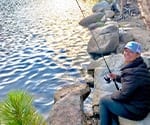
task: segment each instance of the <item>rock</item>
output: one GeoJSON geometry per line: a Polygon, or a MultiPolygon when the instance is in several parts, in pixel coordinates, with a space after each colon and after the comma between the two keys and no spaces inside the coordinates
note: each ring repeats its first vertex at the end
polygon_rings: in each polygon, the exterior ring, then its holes
{"type": "Polygon", "coordinates": [[[94,88],[94,79],[92,75],[88,74],[85,76],[85,80],[87,84],[88,84],[90,88],[94,88]]]}
{"type": "Polygon", "coordinates": [[[47,120],[49,125],[88,125],[89,120],[87,120],[87,118],[83,110],[83,102],[88,95],[89,95],[90,91],[90,89],[88,85],[86,84],[74,84],[72,85],[66,86],[59,90],[55,93],[55,102],[50,111],[49,116],[47,120]]]}
{"type": "Polygon", "coordinates": [[[56,102],[62,98],[63,98],[69,94],[75,92],[80,94],[80,95],[83,99],[84,101],[90,93],[91,90],[90,89],[88,85],[86,84],[71,84],[73,85],[65,86],[61,89],[57,90],[54,96],[54,102],[56,102]]]}
{"type": "MultiPolygon", "coordinates": [[[[117,70],[122,66],[123,56],[122,54],[111,54],[113,55],[105,56],[104,55],[105,60],[105,61],[104,61],[104,59],[102,58],[97,59],[99,60],[91,60],[91,62],[88,67],[90,69],[96,70],[96,68],[103,67],[108,68],[106,66],[105,62],[106,60],[107,63],[108,65],[111,69],[111,70],[115,70],[113,69],[117,70]]],[[[105,72],[108,72],[107,68],[106,70],[105,72]]],[[[95,77],[95,72],[94,75],[95,77]]]]}
{"type": "Polygon", "coordinates": [[[114,21],[110,20],[112,21],[107,21],[106,20],[105,25],[116,25],[114,26],[119,27],[118,22],[114,21]]]}
{"type": "Polygon", "coordinates": [[[146,52],[142,53],[142,56],[144,60],[148,67],[149,69],[150,67],[150,51],[148,52],[146,52]]]}
{"type": "Polygon", "coordinates": [[[93,6],[92,11],[93,12],[100,12],[106,9],[110,9],[111,7],[107,1],[103,0],[103,1],[97,3],[93,6]]]}
{"type": "Polygon", "coordinates": [[[90,30],[94,30],[96,28],[104,26],[104,23],[102,22],[95,22],[97,23],[93,23],[88,26],[89,31],[90,30]]]}
{"type": "Polygon", "coordinates": [[[123,49],[126,44],[127,43],[120,43],[117,48],[116,53],[122,53],[123,51],[123,49]]]}
{"type": "Polygon", "coordinates": [[[90,25],[94,23],[100,22],[102,17],[103,17],[104,13],[100,12],[96,13],[95,13],[82,19],[79,23],[80,25],[84,27],[88,27],[90,25]]]}
{"type": "Polygon", "coordinates": [[[119,42],[127,44],[126,43],[134,39],[132,33],[130,33],[126,31],[121,28],[119,30],[119,42]]]}
{"type": "Polygon", "coordinates": [[[119,30],[119,44],[117,48],[116,53],[122,53],[124,47],[127,42],[134,40],[133,34],[130,32],[128,32],[124,30],[121,28],[119,30]]]}
{"type": "Polygon", "coordinates": [[[111,10],[105,10],[105,14],[106,18],[111,18],[116,14],[111,10]]]}
{"type": "Polygon", "coordinates": [[[107,25],[103,27],[94,29],[92,32],[92,37],[89,42],[88,45],[87,50],[89,54],[106,54],[110,53],[109,54],[113,52],[115,52],[116,49],[119,44],[119,32],[118,27],[114,26],[116,25],[109,24],[111,25],[107,25]]]}
{"type": "Polygon", "coordinates": [[[119,30],[117,26],[112,24],[108,24],[110,25],[106,25],[102,27],[98,28],[95,30],[93,31],[95,32],[99,35],[102,35],[107,33],[118,32],[119,30]]]}
{"type": "Polygon", "coordinates": [[[150,114],[148,114],[148,115],[144,120],[138,121],[134,121],[126,119],[120,117],[119,120],[121,124],[122,125],[149,125],[150,121],[150,114]]]}
{"type": "Polygon", "coordinates": [[[137,41],[141,43],[143,49],[143,53],[145,51],[150,51],[150,43],[149,45],[150,41],[150,32],[146,30],[142,29],[138,27],[134,28],[130,28],[126,29],[126,33],[127,31],[130,35],[131,33],[135,41],[137,41]]]}
{"type": "Polygon", "coordinates": [[[49,125],[85,125],[85,119],[84,119],[85,117],[83,111],[83,99],[79,96],[81,95],[72,93],[70,94],[69,94],[55,103],[55,104],[52,108],[49,115],[48,122],[49,125]]]}
{"type": "Polygon", "coordinates": [[[102,23],[103,22],[106,22],[107,19],[105,15],[101,18],[102,23]]]}

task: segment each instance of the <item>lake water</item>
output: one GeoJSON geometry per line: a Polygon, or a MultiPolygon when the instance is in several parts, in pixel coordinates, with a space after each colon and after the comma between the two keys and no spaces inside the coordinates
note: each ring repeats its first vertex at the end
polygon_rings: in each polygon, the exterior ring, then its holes
{"type": "MultiPolygon", "coordinates": [[[[34,105],[37,109],[42,115],[46,116],[50,110],[53,103],[53,96],[56,90],[66,85],[77,83],[85,83],[80,71],[82,63],[89,61],[89,56],[86,50],[88,41],[90,36],[87,30],[79,26],[78,22],[83,18],[75,0],[0,0],[0,101],[6,96],[9,91],[17,89],[21,89],[29,92],[34,98],[34,105]]],[[[80,1],[81,6],[85,11],[85,13],[91,12],[88,6],[80,1]]]]}

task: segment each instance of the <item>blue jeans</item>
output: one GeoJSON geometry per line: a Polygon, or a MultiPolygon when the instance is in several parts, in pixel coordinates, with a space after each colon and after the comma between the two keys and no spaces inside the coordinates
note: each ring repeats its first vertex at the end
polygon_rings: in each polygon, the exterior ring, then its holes
{"type": "Polygon", "coordinates": [[[100,111],[100,125],[117,125],[121,124],[119,122],[118,116],[119,116],[129,119],[136,120],[138,119],[138,115],[130,112],[131,111],[127,110],[126,105],[128,104],[124,104],[120,102],[112,100],[110,96],[107,96],[103,97],[100,101],[99,109],[100,111]]]}

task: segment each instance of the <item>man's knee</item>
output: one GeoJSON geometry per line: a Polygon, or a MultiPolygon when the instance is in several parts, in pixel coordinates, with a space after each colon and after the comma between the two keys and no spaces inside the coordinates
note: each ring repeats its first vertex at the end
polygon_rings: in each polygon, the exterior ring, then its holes
{"type": "Polygon", "coordinates": [[[110,96],[108,95],[103,97],[102,97],[99,102],[100,105],[103,105],[108,103],[112,100],[110,96]]]}

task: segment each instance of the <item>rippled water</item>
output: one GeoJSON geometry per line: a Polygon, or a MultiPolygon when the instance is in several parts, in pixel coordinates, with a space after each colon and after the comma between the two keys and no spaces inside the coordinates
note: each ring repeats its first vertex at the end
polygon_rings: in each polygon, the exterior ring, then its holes
{"type": "MultiPolygon", "coordinates": [[[[53,103],[53,95],[55,91],[65,85],[76,83],[84,83],[84,79],[82,77],[80,72],[81,64],[88,61],[89,57],[86,51],[87,43],[90,36],[85,29],[78,25],[79,20],[82,19],[81,13],[75,1],[76,0],[0,0],[0,100],[2,100],[10,90],[18,89],[22,89],[27,91],[33,95],[34,99],[34,104],[38,111],[44,115],[47,115],[53,103]]],[[[82,8],[88,11],[89,8],[84,4],[80,3],[82,8]]]]}

